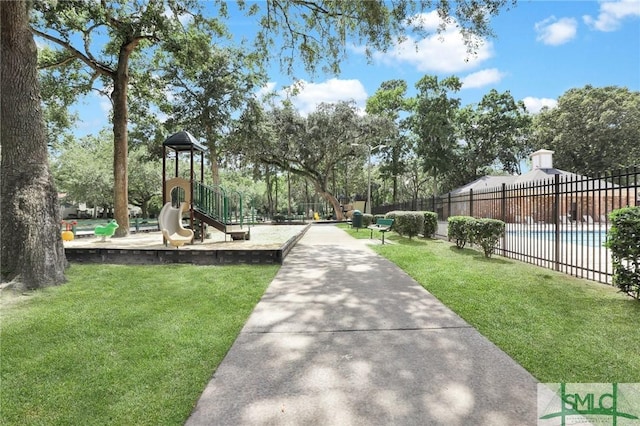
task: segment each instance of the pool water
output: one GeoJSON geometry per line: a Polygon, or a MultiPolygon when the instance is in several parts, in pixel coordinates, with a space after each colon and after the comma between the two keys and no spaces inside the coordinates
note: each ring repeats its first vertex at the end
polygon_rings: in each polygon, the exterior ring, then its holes
{"type": "MultiPolygon", "coordinates": [[[[606,231],[594,230],[577,230],[573,231],[560,231],[560,241],[563,243],[568,243],[596,247],[602,246],[606,240],[606,231]]],[[[517,236],[522,238],[541,239],[548,241],[555,241],[555,231],[533,231],[508,231],[507,236],[512,235],[517,236]]]]}

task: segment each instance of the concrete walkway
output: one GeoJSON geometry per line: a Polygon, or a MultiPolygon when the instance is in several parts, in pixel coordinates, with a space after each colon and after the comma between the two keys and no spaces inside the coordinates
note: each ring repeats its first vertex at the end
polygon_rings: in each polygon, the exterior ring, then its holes
{"type": "Polygon", "coordinates": [[[211,425],[536,425],[536,380],[525,370],[420,286],[395,265],[374,253],[363,240],[357,240],[332,225],[316,225],[311,227],[290,254],[206,388],[186,425],[211,425]]]}

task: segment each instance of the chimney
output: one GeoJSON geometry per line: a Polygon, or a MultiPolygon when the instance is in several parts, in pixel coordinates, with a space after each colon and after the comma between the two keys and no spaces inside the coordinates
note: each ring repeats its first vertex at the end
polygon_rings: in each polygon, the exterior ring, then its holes
{"type": "Polygon", "coordinates": [[[530,157],[532,161],[532,167],[535,171],[535,169],[553,169],[553,157],[554,151],[542,149],[531,154],[530,157]]]}

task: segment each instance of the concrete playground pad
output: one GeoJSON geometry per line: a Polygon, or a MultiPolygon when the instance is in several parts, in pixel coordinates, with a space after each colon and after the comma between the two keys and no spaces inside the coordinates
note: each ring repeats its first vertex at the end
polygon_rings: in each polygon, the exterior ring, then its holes
{"type": "Polygon", "coordinates": [[[318,225],[311,227],[291,252],[203,393],[187,425],[453,425],[536,425],[537,381],[519,365],[426,291],[396,266],[372,252],[363,240],[355,240],[334,226],[318,225]]]}

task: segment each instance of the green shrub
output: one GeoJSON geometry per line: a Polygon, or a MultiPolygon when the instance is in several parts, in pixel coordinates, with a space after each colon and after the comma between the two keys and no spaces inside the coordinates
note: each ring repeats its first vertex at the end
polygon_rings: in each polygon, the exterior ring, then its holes
{"type": "Polygon", "coordinates": [[[424,222],[424,215],[419,212],[403,212],[406,214],[402,215],[402,226],[403,224],[405,234],[409,236],[410,240],[414,236],[416,236],[421,233],[423,228],[424,222]]]}
{"type": "Polygon", "coordinates": [[[373,218],[374,218],[372,214],[365,213],[364,215],[363,213],[363,227],[367,227],[373,223],[373,218]]]}
{"type": "Polygon", "coordinates": [[[613,279],[613,283],[624,292],[640,301],[640,207],[635,207],[627,207],[612,211],[609,215],[611,225],[605,245],[612,251],[613,279]]]}
{"type": "Polygon", "coordinates": [[[473,224],[472,231],[473,242],[481,246],[483,249],[485,257],[490,258],[498,244],[500,238],[504,236],[505,232],[505,223],[502,221],[494,219],[475,219],[473,224]]]}
{"type": "Polygon", "coordinates": [[[425,211],[427,212],[423,212],[424,216],[423,234],[425,238],[432,238],[437,230],[437,224],[438,226],[437,218],[437,214],[434,212],[425,211]]]}
{"type": "Polygon", "coordinates": [[[464,248],[464,247],[468,241],[471,245],[473,242],[473,224],[476,220],[474,218],[467,216],[452,216],[448,218],[448,240],[454,240],[457,248],[464,248]]]}
{"type": "Polygon", "coordinates": [[[395,211],[387,214],[385,218],[394,219],[394,222],[392,228],[395,232],[402,236],[408,236],[410,239],[420,233],[422,228],[424,219],[421,213],[413,211],[395,211]]]}
{"type": "Polygon", "coordinates": [[[395,221],[390,229],[391,230],[396,231],[396,220],[398,213],[402,213],[399,211],[392,211],[385,214],[384,218],[388,219],[392,219],[395,221]]]}

